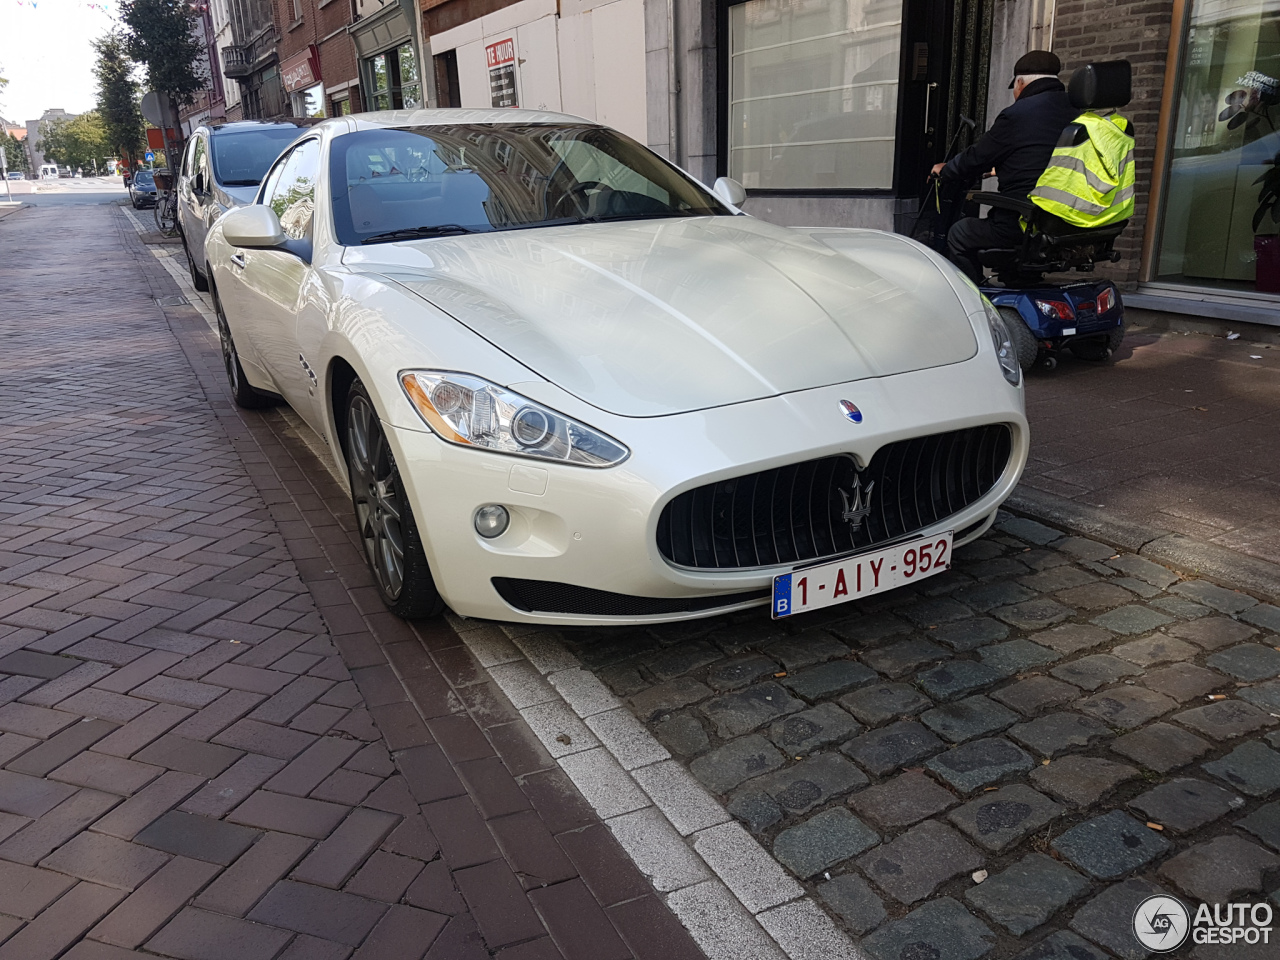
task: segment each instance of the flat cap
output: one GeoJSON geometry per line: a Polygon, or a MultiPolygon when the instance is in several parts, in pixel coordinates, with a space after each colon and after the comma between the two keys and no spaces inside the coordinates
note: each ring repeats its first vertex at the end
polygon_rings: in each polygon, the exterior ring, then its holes
{"type": "MultiPolygon", "coordinates": [[[[1014,65],[1014,77],[1030,75],[1058,75],[1062,69],[1061,62],[1058,56],[1049,51],[1039,50],[1034,50],[1024,54],[1014,65]]],[[[1015,85],[1012,79],[1009,85],[1010,90],[1015,85]]]]}

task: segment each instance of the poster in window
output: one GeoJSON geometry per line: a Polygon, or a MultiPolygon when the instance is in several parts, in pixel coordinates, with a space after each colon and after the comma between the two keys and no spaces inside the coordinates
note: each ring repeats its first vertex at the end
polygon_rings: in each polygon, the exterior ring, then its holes
{"type": "Polygon", "coordinates": [[[485,49],[490,81],[492,107],[514,108],[519,106],[518,99],[516,71],[516,62],[514,38],[508,38],[489,45],[485,49]]]}

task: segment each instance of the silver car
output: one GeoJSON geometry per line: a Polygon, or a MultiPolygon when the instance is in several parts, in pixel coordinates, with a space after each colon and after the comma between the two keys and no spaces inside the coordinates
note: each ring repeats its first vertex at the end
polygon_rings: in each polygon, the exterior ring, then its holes
{"type": "Polygon", "coordinates": [[[215,221],[228,210],[254,201],[261,179],[279,155],[303,130],[290,121],[271,122],[243,121],[199,126],[189,138],[180,171],[177,206],[179,228],[188,262],[193,286],[200,291],[208,290],[204,244],[206,234],[215,221]]]}

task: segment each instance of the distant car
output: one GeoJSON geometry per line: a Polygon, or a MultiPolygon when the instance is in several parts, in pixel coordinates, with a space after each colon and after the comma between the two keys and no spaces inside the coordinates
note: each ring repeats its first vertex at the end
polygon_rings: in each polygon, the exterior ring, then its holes
{"type": "Polygon", "coordinates": [[[54,164],[43,164],[40,168],[40,179],[57,179],[59,175],[58,165],[54,164]]]}
{"type": "Polygon", "coordinates": [[[204,241],[208,230],[219,217],[230,209],[253,202],[261,180],[277,157],[303,131],[297,124],[286,121],[268,123],[253,121],[199,126],[189,139],[180,172],[178,190],[178,223],[188,261],[193,286],[200,291],[208,290],[207,278],[199,266],[205,263],[204,241]]]}
{"type": "Polygon", "coordinates": [[[25,174],[20,171],[10,171],[7,176],[7,179],[12,180],[25,180],[25,174]]]}
{"type": "Polygon", "coordinates": [[[133,175],[129,185],[129,192],[131,201],[135,209],[155,206],[157,189],[152,171],[146,170],[139,170],[133,175]]]}

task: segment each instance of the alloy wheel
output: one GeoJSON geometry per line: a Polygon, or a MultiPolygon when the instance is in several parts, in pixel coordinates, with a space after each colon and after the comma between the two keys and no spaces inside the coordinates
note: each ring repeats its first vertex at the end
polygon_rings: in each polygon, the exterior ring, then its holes
{"type": "Polygon", "coordinates": [[[372,567],[384,594],[394,602],[404,588],[405,550],[401,511],[401,483],[397,467],[376,413],[364,397],[356,396],[351,399],[348,414],[349,456],[352,488],[358,526],[372,567]]]}
{"type": "Polygon", "coordinates": [[[234,394],[238,394],[240,390],[239,375],[239,365],[235,346],[226,320],[222,312],[220,304],[216,304],[218,329],[222,356],[229,383],[234,394]]]}

